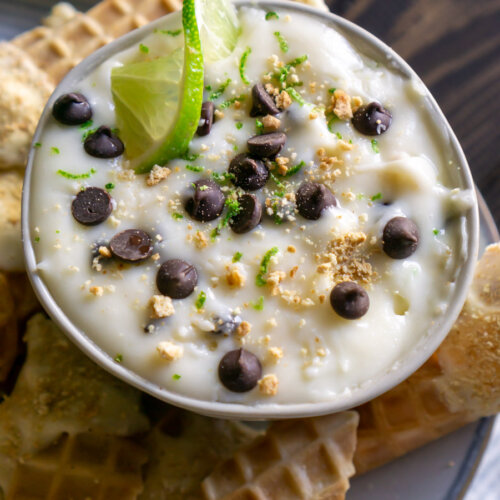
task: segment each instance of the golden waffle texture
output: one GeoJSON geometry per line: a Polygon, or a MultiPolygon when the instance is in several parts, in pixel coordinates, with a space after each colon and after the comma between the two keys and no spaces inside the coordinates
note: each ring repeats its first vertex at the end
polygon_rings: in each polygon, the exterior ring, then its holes
{"type": "Polygon", "coordinates": [[[141,468],[146,461],[146,453],[139,445],[129,439],[89,433],[71,436],[65,435],[54,445],[30,458],[20,460],[13,474],[11,487],[4,500],[89,500],[135,500],[142,489],[141,468]]]}
{"type": "Polygon", "coordinates": [[[356,443],[356,427],[359,419],[355,412],[343,412],[338,414],[308,419],[273,422],[265,435],[235,454],[232,458],[222,463],[201,483],[205,500],[270,500],[277,499],[298,500],[343,499],[349,486],[348,478],[354,474],[352,459],[356,443]]]}
{"type": "Polygon", "coordinates": [[[144,25],[155,19],[179,9],[182,4],[182,0],[104,0],[86,13],[78,13],[67,22],[56,28],[38,27],[17,37],[11,42],[28,54],[38,67],[46,71],[54,83],[58,83],[68,71],[93,52],[116,38],[144,25]]]}

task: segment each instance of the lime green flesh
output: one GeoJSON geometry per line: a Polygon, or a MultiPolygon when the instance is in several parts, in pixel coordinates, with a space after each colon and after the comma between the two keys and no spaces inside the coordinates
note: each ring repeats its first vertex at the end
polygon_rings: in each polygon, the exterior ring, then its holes
{"type": "Polygon", "coordinates": [[[115,105],[117,123],[125,148],[125,153],[137,173],[146,173],[155,165],[165,165],[168,161],[183,156],[187,151],[198,126],[203,98],[204,78],[204,60],[211,62],[228,56],[233,50],[239,35],[239,29],[235,9],[229,0],[183,0],[182,21],[184,36],[184,47],[164,56],[151,60],[129,63],[112,70],[111,87],[115,105]]]}

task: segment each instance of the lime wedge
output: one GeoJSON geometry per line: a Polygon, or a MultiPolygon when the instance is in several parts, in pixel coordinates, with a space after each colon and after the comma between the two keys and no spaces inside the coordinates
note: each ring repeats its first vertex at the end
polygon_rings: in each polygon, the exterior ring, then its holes
{"type": "Polygon", "coordinates": [[[214,62],[229,56],[235,48],[240,33],[240,29],[235,7],[229,0],[196,0],[196,6],[198,23],[204,58],[206,63],[214,62]]]}
{"type": "Polygon", "coordinates": [[[228,56],[234,48],[239,34],[239,30],[235,8],[229,0],[183,0],[182,23],[184,35],[184,46],[167,55],[150,60],[128,63],[113,69],[111,76],[111,88],[114,101],[117,123],[127,156],[137,173],[146,173],[156,164],[163,165],[172,159],[180,157],[186,152],[198,126],[203,98],[204,59],[209,62],[228,56]],[[201,45],[203,41],[203,54],[201,45]]]}

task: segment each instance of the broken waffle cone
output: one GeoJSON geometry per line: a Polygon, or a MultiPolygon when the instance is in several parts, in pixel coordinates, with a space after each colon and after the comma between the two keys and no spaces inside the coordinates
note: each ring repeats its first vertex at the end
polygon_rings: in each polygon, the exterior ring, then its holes
{"type": "Polygon", "coordinates": [[[135,500],[142,490],[141,468],[147,460],[146,452],[140,445],[130,439],[99,434],[84,433],[76,435],[63,435],[55,444],[31,457],[26,457],[18,461],[15,465],[9,490],[5,494],[5,500],[32,500],[36,499],[51,500],[135,500]]]}
{"type": "Polygon", "coordinates": [[[446,339],[434,355],[413,375],[393,389],[356,409],[360,416],[358,431],[358,442],[354,459],[357,474],[361,474],[419,447],[480,417],[495,414],[500,410],[500,388],[497,383],[500,378],[500,243],[488,247],[477,265],[473,283],[461,314],[446,339]]]}
{"type": "Polygon", "coordinates": [[[205,500],[266,500],[277,499],[298,500],[343,499],[349,486],[348,478],[354,474],[352,459],[356,443],[356,427],[359,419],[355,412],[342,412],[337,414],[307,419],[274,422],[263,437],[257,439],[250,445],[237,452],[232,458],[220,464],[201,484],[205,500]]]}

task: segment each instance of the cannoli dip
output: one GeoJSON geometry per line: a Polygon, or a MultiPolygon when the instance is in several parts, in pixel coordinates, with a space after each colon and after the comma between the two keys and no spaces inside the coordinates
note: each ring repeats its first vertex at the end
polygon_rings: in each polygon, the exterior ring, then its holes
{"type": "Polygon", "coordinates": [[[108,60],[60,95],[35,147],[30,221],[38,272],[65,315],[115,361],[171,392],[202,400],[262,405],[328,401],[362,387],[400,365],[447,309],[468,241],[464,220],[474,196],[457,188],[452,172],[458,168],[450,146],[444,142],[428,106],[427,91],[420,82],[398,73],[388,61],[373,61],[334,28],[305,13],[242,7],[237,11],[241,30],[232,54],[205,66],[203,103],[198,129],[184,155],[141,174],[134,171],[127,134],[117,117],[111,78],[130,62],[152,61],[183,46],[179,15],[169,16],[162,28],[108,60]]]}

